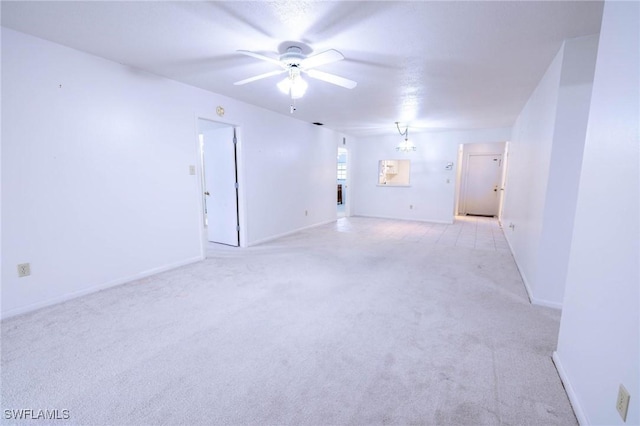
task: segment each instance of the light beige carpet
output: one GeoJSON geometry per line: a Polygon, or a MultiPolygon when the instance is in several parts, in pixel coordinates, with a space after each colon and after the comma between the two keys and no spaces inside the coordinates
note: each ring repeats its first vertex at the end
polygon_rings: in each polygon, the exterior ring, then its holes
{"type": "Polygon", "coordinates": [[[8,423],[5,410],[28,409],[68,410],[69,419],[52,422],[63,424],[177,424],[326,425],[330,424],[521,425],[569,425],[577,423],[551,360],[559,324],[559,311],[530,305],[511,255],[498,244],[499,230],[482,236],[483,244],[455,244],[462,234],[450,231],[455,227],[352,217],[248,249],[212,248],[207,260],[2,322],[2,422],[8,423]]]}

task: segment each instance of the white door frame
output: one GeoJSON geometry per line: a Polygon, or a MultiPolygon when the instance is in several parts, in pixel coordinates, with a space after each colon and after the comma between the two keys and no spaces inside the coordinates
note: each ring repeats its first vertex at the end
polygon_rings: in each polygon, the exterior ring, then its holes
{"type": "Polygon", "coordinates": [[[348,217],[351,216],[350,211],[351,202],[350,187],[350,174],[351,152],[349,148],[343,145],[338,145],[336,150],[336,154],[340,149],[344,149],[346,152],[346,172],[347,170],[346,177],[343,188],[343,199],[347,201],[344,204],[344,217],[348,217]]]}
{"type": "Polygon", "coordinates": [[[499,208],[498,219],[501,225],[502,223],[502,219],[503,211],[506,189],[507,182],[506,181],[507,178],[509,161],[508,161],[510,145],[510,141],[505,141],[505,148],[503,156],[502,173],[501,181],[499,191],[500,189],[499,200],[499,208]]]}
{"type": "MultiPolygon", "coordinates": [[[[499,179],[500,185],[504,175],[504,152],[488,152],[469,152],[464,155],[465,159],[462,174],[462,185],[459,197],[459,210],[458,214],[462,215],[467,214],[466,198],[468,187],[467,182],[469,169],[470,159],[471,156],[499,156],[501,160],[501,174],[499,179]]],[[[500,198],[499,196],[498,203],[498,210],[496,217],[500,214],[500,198]]]]}
{"type": "Polygon", "coordinates": [[[239,235],[239,247],[247,247],[246,228],[245,197],[244,186],[244,175],[242,147],[242,128],[236,124],[220,120],[219,117],[215,118],[200,114],[196,114],[194,126],[195,134],[195,148],[197,163],[195,166],[197,178],[197,199],[199,228],[201,237],[201,254],[202,258],[206,258],[206,249],[208,244],[207,231],[205,224],[206,219],[205,214],[204,192],[205,192],[203,160],[204,161],[202,148],[199,136],[199,127],[198,120],[202,119],[217,123],[226,125],[235,129],[236,135],[236,167],[238,187],[238,200],[237,205],[238,213],[238,221],[240,228],[239,235]]]}
{"type": "Polygon", "coordinates": [[[498,209],[499,220],[502,213],[502,208],[506,194],[506,179],[508,164],[509,141],[497,141],[495,142],[488,142],[480,143],[474,142],[458,145],[456,174],[455,181],[455,190],[454,215],[462,215],[466,210],[466,206],[463,206],[463,192],[466,188],[467,170],[469,161],[468,160],[469,155],[477,154],[496,155],[502,155],[502,175],[500,179],[499,210],[498,209]],[[505,143],[501,150],[498,144],[505,143]],[[482,145],[480,148],[476,145],[482,145]]]}
{"type": "Polygon", "coordinates": [[[200,119],[199,124],[201,133],[204,134],[203,142],[205,189],[205,200],[208,234],[208,241],[235,247],[239,247],[239,221],[237,205],[238,201],[237,169],[236,164],[236,142],[235,129],[231,126],[215,123],[200,119]]]}

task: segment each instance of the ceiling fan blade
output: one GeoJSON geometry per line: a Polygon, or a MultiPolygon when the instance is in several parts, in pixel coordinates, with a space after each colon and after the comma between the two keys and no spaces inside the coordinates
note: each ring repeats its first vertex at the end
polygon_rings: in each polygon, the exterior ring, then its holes
{"type": "Polygon", "coordinates": [[[301,63],[301,67],[308,70],[319,66],[339,61],[344,59],[344,57],[338,50],[331,49],[324,52],[305,58],[301,63]]]}
{"type": "Polygon", "coordinates": [[[284,68],[285,66],[279,59],[260,54],[255,52],[244,50],[238,50],[236,51],[245,55],[269,62],[284,68]]]}
{"type": "Polygon", "coordinates": [[[242,85],[255,81],[273,76],[284,73],[287,71],[285,70],[275,70],[277,71],[273,71],[266,73],[262,74],[249,78],[239,81],[235,82],[234,85],[242,85]]]}
{"type": "Polygon", "coordinates": [[[310,70],[306,71],[309,76],[310,77],[330,83],[349,89],[353,89],[357,86],[357,82],[335,75],[320,71],[316,70],[310,70]]]}

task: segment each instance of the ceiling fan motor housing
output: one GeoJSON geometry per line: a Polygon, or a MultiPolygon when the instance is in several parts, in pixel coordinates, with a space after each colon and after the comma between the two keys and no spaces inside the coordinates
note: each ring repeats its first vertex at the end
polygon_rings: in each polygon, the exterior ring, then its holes
{"type": "Polygon", "coordinates": [[[302,61],[306,56],[302,52],[302,48],[295,46],[291,46],[287,48],[287,52],[280,56],[280,60],[289,67],[294,66],[299,66],[302,61]]]}

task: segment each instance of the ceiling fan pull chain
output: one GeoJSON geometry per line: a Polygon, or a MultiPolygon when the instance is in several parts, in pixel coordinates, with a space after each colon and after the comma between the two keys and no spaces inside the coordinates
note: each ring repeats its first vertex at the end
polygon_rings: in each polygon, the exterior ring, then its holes
{"type": "Polygon", "coordinates": [[[293,114],[296,110],[295,102],[295,98],[291,97],[290,112],[290,114],[293,114]]]}

